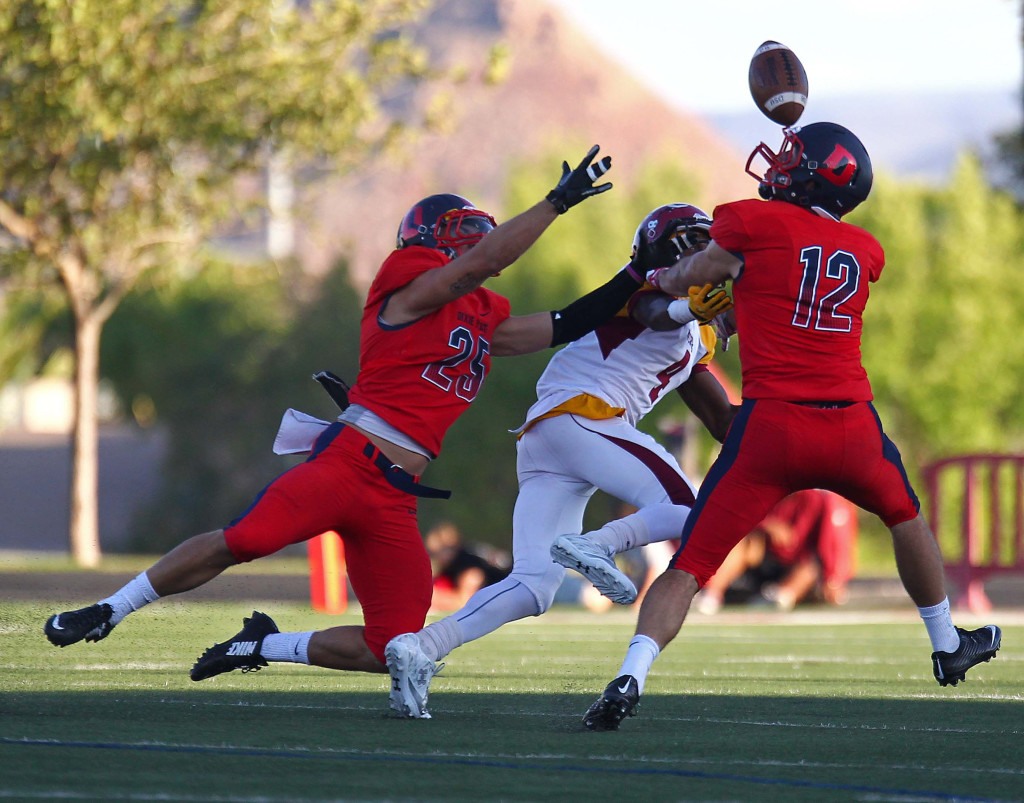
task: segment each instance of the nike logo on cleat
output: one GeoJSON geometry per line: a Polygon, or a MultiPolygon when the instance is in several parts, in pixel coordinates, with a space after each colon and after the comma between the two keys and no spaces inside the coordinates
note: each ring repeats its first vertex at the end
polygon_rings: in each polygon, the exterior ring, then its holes
{"type": "Polygon", "coordinates": [[[627,681],[623,686],[618,688],[618,691],[623,694],[627,692],[629,688],[629,682],[627,681]]]}
{"type": "Polygon", "coordinates": [[[231,643],[225,655],[234,656],[245,656],[252,655],[256,649],[256,641],[239,641],[231,643]]]}
{"type": "Polygon", "coordinates": [[[52,619],[51,626],[54,630],[63,630],[64,628],[60,626],[59,621],[59,614],[52,619]]]}

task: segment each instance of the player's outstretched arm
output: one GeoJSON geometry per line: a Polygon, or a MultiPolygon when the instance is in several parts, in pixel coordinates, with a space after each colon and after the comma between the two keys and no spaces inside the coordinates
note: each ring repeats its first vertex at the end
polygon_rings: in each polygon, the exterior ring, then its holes
{"type": "Polygon", "coordinates": [[[630,263],[613,276],[608,282],[583,296],[560,310],[507,318],[495,330],[490,352],[495,356],[509,356],[534,352],[573,341],[590,332],[625,306],[629,299],[642,285],[641,274],[630,263]]]}
{"type": "MultiPolygon", "coordinates": [[[[491,353],[496,356],[507,356],[534,352],[550,346],[556,346],[573,341],[592,331],[623,308],[644,282],[644,276],[655,264],[649,246],[634,250],[629,263],[607,282],[561,310],[506,319],[495,332],[491,353]]],[[[672,320],[670,305],[676,300],[660,293],[644,294],[637,302],[644,304],[641,322],[656,328],[669,329],[678,327],[686,321],[672,320]],[[662,298],[659,302],[646,301],[648,295],[662,298]]]]}
{"type": "Polygon", "coordinates": [[[731,422],[739,408],[731,404],[724,388],[710,371],[695,371],[688,380],[676,390],[689,408],[719,442],[723,442],[731,422]]]}
{"type": "Polygon", "coordinates": [[[545,199],[492,230],[475,245],[442,267],[426,272],[395,293],[388,302],[387,321],[391,324],[400,324],[415,320],[476,289],[487,279],[496,275],[509,266],[528,250],[559,215],[591,196],[605,192],[612,187],[612,183],[595,184],[611,167],[611,156],[606,156],[594,162],[599,146],[595,145],[574,170],[563,162],[563,173],[558,183],[545,199]]]}
{"type": "Polygon", "coordinates": [[[706,249],[683,258],[670,267],[661,268],[651,271],[646,278],[651,284],[667,293],[678,296],[687,297],[690,287],[702,287],[708,284],[715,286],[738,276],[743,264],[741,260],[719,246],[712,240],[706,249]]]}

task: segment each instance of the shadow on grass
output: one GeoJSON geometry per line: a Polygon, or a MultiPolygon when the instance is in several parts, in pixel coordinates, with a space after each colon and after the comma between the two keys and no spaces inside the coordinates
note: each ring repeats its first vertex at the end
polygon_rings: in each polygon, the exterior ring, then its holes
{"type": "Polygon", "coordinates": [[[742,798],[773,793],[794,800],[862,798],[866,795],[939,800],[1017,798],[1024,781],[1024,763],[1020,756],[1020,704],[1015,702],[650,694],[617,733],[589,733],[582,728],[581,716],[594,694],[503,694],[448,691],[431,696],[432,720],[394,719],[386,714],[386,694],[379,692],[296,692],[199,689],[179,686],[144,690],[6,693],[0,700],[0,795],[59,795],[72,789],[108,798],[124,794],[242,796],[259,794],[263,799],[413,798],[550,800],[583,794],[598,801],[647,794],[660,798],[742,798]]]}

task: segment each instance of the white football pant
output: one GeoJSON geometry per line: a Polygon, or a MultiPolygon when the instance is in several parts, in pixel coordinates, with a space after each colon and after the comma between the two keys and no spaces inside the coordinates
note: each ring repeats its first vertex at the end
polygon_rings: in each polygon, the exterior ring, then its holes
{"type": "Polygon", "coordinates": [[[596,489],[640,509],[635,513],[606,525],[598,534],[609,528],[611,537],[600,539],[618,551],[679,537],[697,491],[668,451],[653,438],[619,418],[594,420],[567,413],[536,422],[518,441],[517,471],[520,487],[513,515],[513,570],[507,578],[476,593],[455,616],[467,642],[525,616],[541,614],[550,607],[566,571],[552,560],[549,548],[559,535],[581,532],[584,510],[596,489]]]}

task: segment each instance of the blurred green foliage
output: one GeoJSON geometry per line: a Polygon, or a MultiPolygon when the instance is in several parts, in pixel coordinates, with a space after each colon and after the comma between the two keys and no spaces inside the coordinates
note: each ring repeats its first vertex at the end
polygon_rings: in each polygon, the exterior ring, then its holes
{"type": "Polygon", "coordinates": [[[352,380],[356,375],[362,300],[353,288],[343,262],[300,296],[288,291],[299,284],[294,265],[285,275],[274,267],[215,262],[187,282],[149,287],[129,297],[109,325],[102,351],[102,373],[112,380],[124,406],[145,424],[163,426],[170,436],[162,488],[156,500],[139,514],[132,547],[140,551],[161,551],[191,535],[223,526],[246,509],[261,488],[297,460],[275,456],[270,450],[282,412],[290,406],[331,421],[338,409],[311,376],[324,368],[352,380]]]}
{"type": "Polygon", "coordinates": [[[939,189],[879,179],[870,199],[849,218],[874,233],[886,249],[887,266],[872,292],[865,316],[863,354],[883,423],[903,452],[909,471],[922,463],[953,454],[979,451],[1018,452],[1024,449],[1024,407],[1019,403],[1024,373],[1024,341],[1016,335],[1024,321],[1024,215],[1009,194],[989,187],[977,159],[964,155],[949,185],[939,189]]]}
{"type": "MultiPolygon", "coordinates": [[[[409,130],[429,125],[438,96],[456,78],[451,70],[430,66],[426,50],[410,40],[410,25],[428,8],[424,0],[370,0],[302,3],[225,0],[215,3],[154,0],[0,0],[0,219],[4,237],[0,251],[0,294],[37,281],[41,294],[64,294],[74,324],[75,398],[70,543],[75,557],[88,566],[97,562],[96,408],[97,364],[103,328],[124,297],[148,273],[173,274],[173,266],[188,263],[211,235],[227,225],[245,225],[268,204],[262,175],[272,158],[293,166],[329,166],[342,171],[401,142],[409,130]]],[[[0,382],[24,371],[42,332],[23,327],[0,352],[0,382]]],[[[24,321],[27,312],[0,297],[0,314],[24,321]]],[[[42,299],[36,321],[49,311],[50,299],[42,299]]]]}
{"type": "MultiPolygon", "coordinates": [[[[246,219],[266,205],[258,173],[281,148],[297,160],[317,160],[344,169],[394,145],[407,130],[422,125],[426,111],[408,100],[412,86],[434,82],[440,92],[448,75],[427,65],[426,54],[401,31],[426,8],[414,0],[365,0],[361,2],[263,3],[229,0],[215,4],[153,0],[77,0],[74,4],[23,0],[0,3],[0,36],[5,44],[0,70],[0,224],[12,235],[0,251],[0,281],[58,285],[67,294],[76,320],[105,321],[126,292],[149,269],[179,261],[219,225],[246,219]]],[[[423,92],[421,103],[429,106],[433,93],[423,92]]]]}

